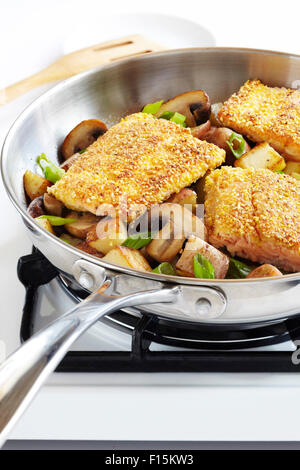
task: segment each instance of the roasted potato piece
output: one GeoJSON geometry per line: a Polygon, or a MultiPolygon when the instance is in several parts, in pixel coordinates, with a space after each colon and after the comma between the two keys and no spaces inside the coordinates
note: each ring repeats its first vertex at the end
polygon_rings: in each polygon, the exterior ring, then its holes
{"type": "Polygon", "coordinates": [[[247,275],[246,278],[251,278],[270,277],[275,277],[282,276],[282,273],[274,266],[270,264],[265,264],[256,268],[247,275]]]}
{"type": "Polygon", "coordinates": [[[176,270],[179,275],[184,276],[190,277],[194,277],[193,258],[198,253],[202,254],[204,257],[208,259],[214,268],[215,274],[216,279],[221,279],[225,278],[228,270],[229,264],[229,257],[224,254],[220,251],[207,243],[203,240],[194,236],[190,236],[188,240],[184,250],[181,256],[176,265],[176,270]]]}
{"type": "Polygon", "coordinates": [[[38,197],[43,195],[47,190],[47,189],[51,184],[51,182],[37,174],[34,173],[28,170],[27,169],[24,175],[24,188],[26,193],[31,200],[33,200],[38,197]]]}
{"type": "Polygon", "coordinates": [[[31,201],[30,205],[28,207],[27,211],[31,217],[36,218],[42,215],[44,215],[43,196],[40,196],[31,201]]]}
{"type": "Polygon", "coordinates": [[[150,266],[139,250],[132,249],[124,246],[117,246],[108,252],[102,259],[105,261],[119,265],[131,268],[142,271],[150,271],[152,270],[150,266]]]}
{"type": "Polygon", "coordinates": [[[51,224],[48,219],[41,219],[35,218],[36,222],[42,227],[51,233],[55,235],[55,233],[53,229],[51,224]]]}
{"type": "Polygon", "coordinates": [[[189,205],[191,210],[193,209],[197,202],[197,196],[196,192],[190,189],[186,188],[183,188],[179,193],[175,194],[172,195],[166,202],[167,203],[181,204],[182,206],[189,205]]]}
{"type": "Polygon", "coordinates": [[[102,220],[87,233],[86,240],[89,246],[101,253],[106,254],[114,247],[122,244],[128,237],[127,232],[127,228],[124,222],[119,219],[113,218],[110,219],[106,217],[106,218],[102,220]]]}
{"type": "Polygon", "coordinates": [[[181,229],[177,230],[172,220],[166,224],[158,234],[156,238],[152,240],[150,244],[146,247],[146,251],[148,255],[152,258],[160,262],[171,262],[180,251],[186,238],[181,229]]]}
{"type": "Polygon", "coordinates": [[[62,214],[63,206],[64,208],[63,203],[58,200],[54,197],[47,193],[45,193],[43,197],[43,201],[46,213],[52,215],[57,216],[61,216],[62,214]]]}
{"type": "Polygon", "coordinates": [[[103,254],[100,253],[96,250],[87,244],[86,241],[81,241],[80,243],[76,245],[76,249],[77,248],[91,255],[95,256],[99,258],[103,258],[103,254]]]}
{"type": "Polygon", "coordinates": [[[235,159],[234,166],[246,169],[247,168],[263,168],[268,169],[272,171],[280,171],[284,169],[286,165],[283,157],[277,152],[267,143],[263,143],[256,146],[252,149],[243,155],[239,159],[235,159]]]}
{"type": "Polygon", "coordinates": [[[298,181],[300,181],[300,173],[293,172],[291,175],[293,177],[298,181]]]}
{"type": "Polygon", "coordinates": [[[96,140],[100,136],[104,134],[107,130],[107,126],[101,121],[97,119],[90,119],[83,121],[70,131],[66,137],[62,145],[61,152],[64,159],[66,160],[71,157],[78,152],[85,149],[96,140]]]}
{"type": "Polygon", "coordinates": [[[65,224],[65,229],[73,236],[84,240],[87,234],[92,228],[94,226],[98,223],[100,219],[94,215],[89,213],[85,213],[81,214],[74,211],[67,213],[67,218],[77,219],[77,221],[69,224],[65,224]]]}
{"type": "Polygon", "coordinates": [[[185,116],[186,116],[186,125],[189,127],[194,127],[207,121],[209,117],[211,108],[209,98],[206,93],[202,90],[196,90],[181,94],[165,102],[160,108],[156,116],[159,117],[165,112],[177,112],[185,116]]]}
{"type": "Polygon", "coordinates": [[[292,176],[294,172],[300,174],[300,162],[287,161],[286,166],[284,169],[284,173],[285,173],[292,176]]]}

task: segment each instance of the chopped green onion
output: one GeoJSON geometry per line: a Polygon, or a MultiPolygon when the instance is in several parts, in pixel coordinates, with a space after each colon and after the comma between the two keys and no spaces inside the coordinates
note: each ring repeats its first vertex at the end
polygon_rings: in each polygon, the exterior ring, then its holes
{"type": "Polygon", "coordinates": [[[82,149],[77,153],[81,154],[85,152],[86,150],[86,148],[82,149]]]}
{"type": "Polygon", "coordinates": [[[213,265],[211,264],[209,260],[199,253],[193,257],[193,263],[194,273],[195,277],[199,278],[208,279],[215,279],[215,273],[213,265]]]}
{"type": "Polygon", "coordinates": [[[159,116],[159,117],[163,119],[169,120],[175,123],[184,127],[186,127],[186,122],[185,124],[186,116],[183,115],[177,112],[172,112],[166,111],[159,116]]]}
{"type": "Polygon", "coordinates": [[[243,155],[245,147],[245,141],[242,135],[238,134],[239,133],[232,132],[232,133],[228,141],[226,141],[234,156],[238,159],[239,158],[243,155]],[[236,148],[234,148],[234,142],[238,142],[239,146],[236,148]]]}
{"type": "Polygon", "coordinates": [[[151,234],[149,232],[146,232],[142,233],[137,233],[130,236],[122,243],[122,245],[133,249],[137,249],[137,250],[149,244],[152,240],[151,234]]]}
{"type": "Polygon", "coordinates": [[[285,174],[284,171],[280,170],[275,170],[275,173],[282,174],[284,175],[285,174]]]}
{"type": "Polygon", "coordinates": [[[155,115],[158,111],[163,103],[163,100],[150,104],[145,105],[142,111],[144,113],[151,114],[155,115]]]}
{"type": "Polygon", "coordinates": [[[246,277],[253,269],[254,268],[240,261],[233,258],[230,258],[229,268],[227,273],[226,278],[231,279],[239,279],[246,278],[246,277]]]}
{"type": "Polygon", "coordinates": [[[43,215],[36,218],[37,219],[48,219],[52,226],[60,226],[73,223],[77,221],[77,219],[71,218],[64,218],[56,216],[48,215],[43,215]]]}
{"type": "Polygon", "coordinates": [[[65,170],[64,170],[49,160],[43,152],[42,154],[38,156],[36,160],[39,165],[43,171],[44,173],[45,178],[54,183],[61,179],[64,174],[65,174],[65,170]]]}
{"type": "Polygon", "coordinates": [[[176,272],[173,266],[168,262],[163,262],[154,269],[151,271],[154,273],[162,274],[167,275],[176,275],[176,272]]]}

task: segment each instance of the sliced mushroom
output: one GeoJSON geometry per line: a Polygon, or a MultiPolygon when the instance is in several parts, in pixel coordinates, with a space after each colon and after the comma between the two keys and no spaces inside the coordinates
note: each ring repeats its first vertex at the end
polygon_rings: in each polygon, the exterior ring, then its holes
{"type": "Polygon", "coordinates": [[[34,218],[41,217],[39,216],[44,215],[43,196],[39,196],[32,201],[31,202],[27,210],[30,216],[34,218]]]}
{"type": "Polygon", "coordinates": [[[115,218],[110,219],[106,217],[105,218],[98,223],[99,224],[93,226],[91,230],[87,233],[86,240],[89,246],[101,253],[106,254],[114,247],[122,244],[126,240],[128,236],[127,232],[127,228],[124,222],[115,218]]]}
{"type": "Polygon", "coordinates": [[[66,171],[70,170],[69,169],[78,158],[80,155],[80,153],[76,153],[69,158],[63,163],[59,166],[66,171]]]}
{"type": "Polygon", "coordinates": [[[210,130],[211,128],[211,123],[209,120],[202,124],[193,128],[191,128],[191,132],[193,136],[201,140],[205,139],[205,137],[210,130]]]}
{"type": "Polygon", "coordinates": [[[63,158],[66,160],[72,156],[76,153],[86,148],[96,140],[100,136],[104,134],[107,130],[107,126],[101,121],[97,119],[90,119],[83,121],[74,128],[66,137],[63,143],[61,151],[63,158]]]}
{"type": "Polygon", "coordinates": [[[217,103],[215,103],[211,105],[211,110],[210,119],[209,117],[212,126],[221,127],[222,125],[220,121],[219,122],[218,114],[220,110],[223,106],[223,103],[221,102],[217,103]]]}
{"type": "Polygon", "coordinates": [[[271,277],[275,277],[282,276],[282,273],[274,266],[270,264],[264,264],[254,269],[251,273],[247,275],[247,278],[252,278],[271,277]]]}
{"type": "Polygon", "coordinates": [[[151,267],[147,261],[140,252],[139,250],[129,248],[125,246],[117,246],[110,250],[103,258],[103,260],[108,262],[142,271],[151,271],[151,267]]]}
{"type": "Polygon", "coordinates": [[[100,253],[89,245],[84,241],[76,245],[76,249],[77,248],[91,255],[95,256],[99,258],[103,258],[103,254],[100,253]]]}
{"type": "Polygon", "coordinates": [[[193,259],[195,255],[199,253],[203,255],[211,263],[214,268],[215,274],[215,279],[221,279],[225,278],[228,270],[229,264],[229,257],[224,254],[220,251],[200,238],[194,236],[190,236],[184,250],[182,255],[176,265],[176,269],[178,274],[184,276],[190,277],[194,277],[193,259]]]}
{"type": "Polygon", "coordinates": [[[64,207],[62,202],[58,200],[54,197],[47,193],[45,193],[43,197],[43,200],[46,213],[52,215],[57,216],[61,216],[62,214],[63,207],[64,207]]]}
{"type": "Polygon", "coordinates": [[[188,127],[194,127],[205,122],[209,119],[211,107],[208,95],[202,90],[196,90],[181,94],[165,102],[160,108],[156,116],[159,117],[165,112],[177,112],[186,116],[186,123],[188,127]]]}
{"type": "Polygon", "coordinates": [[[165,203],[158,206],[152,210],[150,215],[151,219],[151,233],[155,232],[155,226],[157,227],[160,218],[163,225],[162,228],[147,247],[147,253],[153,258],[160,262],[168,261],[172,261],[182,248],[185,240],[190,234],[194,234],[201,238],[206,239],[206,232],[204,224],[202,220],[192,214],[189,210],[178,204],[173,204],[165,203]]]}
{"type": "Polygon", "coordinates": [[[76,237],[84,240],[87,234],[92,228],[92,227],[98,223],[100,219],[94,215],[89,213],[80,214],[74,211],[71,212],[66,215],[67,218],[77,219],[77,221],[69,224],[65,224],[65,229],[72,235],[76,237]]]}

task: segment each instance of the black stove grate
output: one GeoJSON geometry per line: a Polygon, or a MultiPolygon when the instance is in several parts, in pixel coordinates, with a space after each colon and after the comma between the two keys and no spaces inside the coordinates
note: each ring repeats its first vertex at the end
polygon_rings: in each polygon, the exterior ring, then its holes
{"type": "MultiPolygon", "coordinates": [[[[69,352],[58,366],[57,371],[68,372],[296,372],[300,371],[300,365],[293,365],[291,351],[254,351],[246,348],[278,343],[291,339],[296,340],[300,339],[300,318],[261,327],[256,327],[244,325],[242,330],[230,331],[225,326],[216,331],[207,325],[196,330],[194,326],[185,325],[160,319],[153,316],[144,315],[133,317],[120,310],[106,320],[112,326],[123,324],[127,325],[132,335],[132,350],[128,352],[93,352],[87,351],[69,352]],[[172,346],[181,346],[190,350],[174,351],[150,351],[151,341],[172,346]]],[[[18,277],[26,289],[26,293],[20,333],[22,343],[33,335],[35,305],[39,294],[38,287],[47,283],[59,275],[55,267],[39,252],[34,248],[32,254],[20,258],[18,264],[18,277]]],[[[88,294],[72,288],[70,283],[68,290],[71,295],[78,300],[88,294]]]]}

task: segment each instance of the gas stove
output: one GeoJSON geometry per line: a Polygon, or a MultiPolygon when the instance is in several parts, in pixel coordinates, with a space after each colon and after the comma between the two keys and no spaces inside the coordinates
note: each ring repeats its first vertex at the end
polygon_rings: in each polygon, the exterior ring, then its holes
{"type": "MultiPolygon", "coordinates": [[[[275,322],[266,326],[245,324],[242,329],[230,330],[224,325],[218,328],[205,325],[199,325],[177,322],[143,314],[136,307],[116,312],[99,321],[75,343],[58,367],[56,371],[69,372],[297,372],[300,367],[292,362],[292,355],[300,338],[300,315],[292,320],[275,322]]],[[[23,341],[70,309],[77,303],[87,297],[88,293],[72,280],[59,273],[42,254],[34,248],[32,254],[20,258],[18,264],[18,277],[27,290],[23,311],[20,335],[23,341]]]]}

